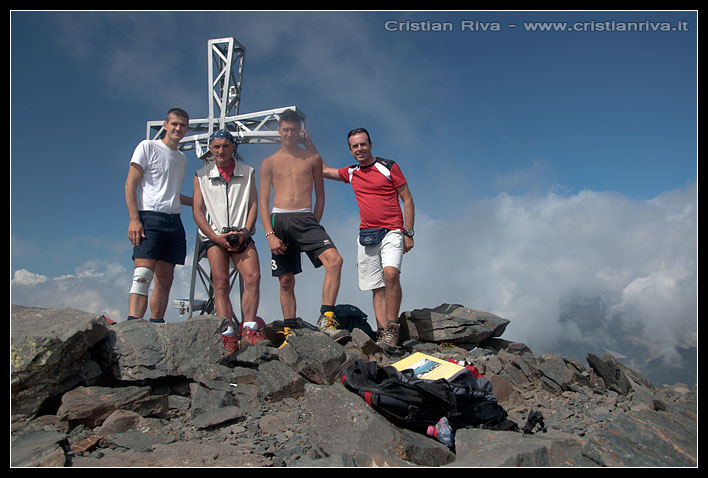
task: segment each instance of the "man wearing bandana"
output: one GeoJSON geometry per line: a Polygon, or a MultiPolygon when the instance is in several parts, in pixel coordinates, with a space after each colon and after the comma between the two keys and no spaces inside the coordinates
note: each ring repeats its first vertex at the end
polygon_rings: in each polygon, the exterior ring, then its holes
{"type": "Polygon", "coordinates": [[[213,280],[215,311],[218,316],[232,320],[231,325],[221,334],[225,352],[229,356],[239,350],[239,334],[242,347],[257,344],[265,344],[267,340],[259,329],[264,322],[256,316],[259,303],[260,272],[257,252],[251,236],[254,231],[258,208],[258,199],[253,168],[235,159],[236,142],[230,132],[221,129],[209,137],[209,148],[214,160],[196,172],[194,179],[194,193],[193,216],[199,230],[199,238],[206,249],[213,280]],[[229,265],[233,262],[244,283],[241,305],[243,313],[243,323],[239,326],[238,321],[233,321],[234,315],[230,297],[229,265]]]}

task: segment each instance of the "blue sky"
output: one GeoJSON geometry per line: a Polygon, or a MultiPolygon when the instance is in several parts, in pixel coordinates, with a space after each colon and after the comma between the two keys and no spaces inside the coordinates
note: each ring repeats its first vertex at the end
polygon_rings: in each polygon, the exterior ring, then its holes
{"type": "MultiPolygon", "coordinates": [[[[233,36],[247,48],[240,114],[296,104],[307,116],[307,128],[324,158],[334,167],[353,163],[346,147],[346,132],[361,125],[371,131],[374,154],[397,160],[408,180],[417,208],[416,247],[403,263],[404,311],[452,302],[497,313],[512,320],[510,338],[548,349],[578,332],[560,317],[569,304],[588,297],[603,297],[608,323],[620,316],[625,327],[638,323],[649,337],[669,333],[665,349],[696,337],[697,225],[697,13],[693,12],[425,12],[11,12],[11,195],[11,290],[14,302],[40,306],[69,306],[124,318],[132,266],[123,187],[132,150],[145,135],[147,120],[160,120],[173,105],[187,109],[193,118],[207,117],[207,40],[233,36]],[[532,22],[561,22],[586,31],[532,32],[524,28],[532,22]],[[668,332],[655,310],[680,311],[679,326],[668,332]],[[616,31],[629,22],[641,23],[644,30],[667,25],[674,31],[616,31]],[[452,31],[410,31],[437,23],[451,25],[452,31]],[[475,20],[478,31],[462,29],[475,20]],[[647,308],[647,298],[660,303],[647,308]]],[[[349,186],[327,182],[327,203],[323,221],[346,260],[340,302],[355,303],[371,314],[370,298],[356,289],[353,246],[358,211],[349,186]]],[[[280,319],[274,280],[268,272],[268,249],[259,237],[263,293],[260,310],[266,321],[280,319]]],[[[300,308],[318,308],[321,272],[306,268],[297,287],[300,308]]],[[[275,147],[250,144],[239,150],[255,169],[275,147]]],[[[173,298],[185,296],[192,268],[178,268],[173,298]]],[[[183,212],[191,258],[196,230],[188,207],[183,212]]],[[[191,195],[191,176],[201,165],[192,151],[183,193],[191,195]]]]}

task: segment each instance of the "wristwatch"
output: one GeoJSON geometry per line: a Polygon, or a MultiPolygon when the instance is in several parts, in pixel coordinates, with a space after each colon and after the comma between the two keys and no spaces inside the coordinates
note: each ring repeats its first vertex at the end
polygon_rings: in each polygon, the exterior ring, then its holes
{"type": "Polygon", "coordinates": [[[412,229],[405,229],[403,232],[406,236],[411,237],[415,236],[414,235],[414,230],[412,229]]]}

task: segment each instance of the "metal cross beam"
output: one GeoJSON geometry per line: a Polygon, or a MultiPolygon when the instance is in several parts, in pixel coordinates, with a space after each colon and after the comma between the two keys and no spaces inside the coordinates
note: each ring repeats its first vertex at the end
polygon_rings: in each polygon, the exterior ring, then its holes
{"type": "MultiPolygon", "coordinates": [[[[252,113],[224,117],[224,124],[216,129],[227,129],[233,134],[239,144],[275,144],[280,143],[280,136],[277,130],[280,114],[289,109],[298,111],[295,105],[252,113]]],[[[203,154],[208,151],[208,138],[214,130],[214,124],[219,122],[211,117],[202,119],[190,119],[188,126],[191,134],[186,135],[181,141],[179,147],[182,151],[196,150],[196,155],[202,159],[203,154]]],[[[147,139],[159,139],[164,131],[164,120],[159,121],[148,121],[147,126],[147,139]]]]}
{"type": "MultiPolygon", "coordinates": [[[[295,106],[283,107],[240,115],[238,113],[241,97],[241,89],[244,65],[245,49],[234,37],[208,40],[209,114],[208,118],[190,119],[188,126],[188,134],[180,141],[179,149],[183,151],[195,150],[197,157],[206,164],[213,159],[208,149],[208,140],[213,131],[223,129],[232,132],[238,144],[280,144],[280,136],[277,130],[280,114],[288,109],[298,111],[295,106]]],[[[202,249],[197,233],[193,263],[189,299],[174,299],[172,305],[182,313],[188,312],[190,319],[194,310],[200,310],[202,315],[213,312],[213,285],[210,275],[199,264],[206,256],[206,251],[202,249]],[[206,301],[196,301],[193,296],[197,277],[199,278],[209,297],[206,301]]],[[[164,120],[147,121],[146,139],[160,139],[164,131],[164,120]]],[[[237,272],[234,267],[230,274],[232,288],[235,281],[237,272]]],[[[241,294],[243,291],[243,283],[240,279],[241,294]]]]}

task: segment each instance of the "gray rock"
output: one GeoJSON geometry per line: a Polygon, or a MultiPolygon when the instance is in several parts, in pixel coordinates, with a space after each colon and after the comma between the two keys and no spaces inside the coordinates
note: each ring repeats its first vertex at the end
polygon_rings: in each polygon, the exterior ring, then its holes
{"type": "Polygon", "coordinates": [[[90,357],[90,349],[108,334],[108,323],[99,316],[72,309],[42,309],[11,305],[11,398],[12,414],[17,416],[31,417],[37,414],[46,400],[58,396],[78,385],[91,383],[100,372],[95,362],[90,357]]]}
{"type": "Polygon", "coordinates": [[[341,374],[342,365],[347,361],[346,353],[343,347],[322,333],[303,329],[297,329],[294,335],[288,338],[287,344],[280,349],[280,361],[286,364],[309,382],[319,384],[332,384],[341,374]]]}
{"type": "Polygon", "coordinates": [[[100,426],[115,410],[129,410],[144,416],[165,413],[168,409],[168,400],[166,395],[152,395],[150,387],[127,386],[129,387],[78,387],[62,396],[62,402],[57,412],[59,418],[70,423],[72,427],[81,424],[91,427],[100,426]]]}
{"type": "Polygon", "coordinates": [[[196,427],[202,429],[210,428],[232,422],[243,418],[244,414],[238,406],[228,405],[213,410],[202,413],[192,419],[192,424],[196,427]]]}
{"type": "Polygon", "coordinates": [[[206,365],[218,364],[224,360],[223,347],[219,334],[225,328],[227,320],[211,316],[204,316],[177,323],[158,324],[137,320],[121,322],[113,325],[108,336],[100,350],[100,357],[114,377],[119,380],[132,381],[161,378],[167,376],[184,376],[190,378],[206,365]]]}
{"type": "Polygon", "coordinates": [[[321,386],[307,385],[306,390],[306,406],[312,416],[308,432],[310,441],[324,456],[351,455],[355,463],[367,463],[379,456],[389,456],[402,461],[425,466],[438,466],[452,462],[455,456],[448,448],[433,439],[412,431],[398,428],[372,409],[357,395],[351,393],[340,384],[329,386],[321,386]]]}
{"type": "Polygon", "coordinates": [[[583,442],[579,437],[555,431],[531,435],[510,431],[494,431],[472,428],[458,430],[455,435],[455,440],[457,460],[450,466],[479,467],[516,467],[520,466],[529,467],[538,467],[561,466],[582,450],[583,442]]]}
{"type": "Polygon", "coordinates": [[[616,392],[624,395],[628,394],[631,389],[631,384],[624,371],[620,363],[612,355],[606,355],[601,358],[593,354],[588,354],[587,361],[590,366],[604,381],[607,388],[616,392]]]}
{"type": "Polygon", "coordinates": [[[443,304],[433,309],[418,309],[401,314],[400,321],[399,343],[410,339],[436,343],[447,342],[455,344],[470,344],[479,345],[489,338],[501,336],[509,323],[509,321],[493,314],[487,312],[466,308],[461,305],[443,304]]]}
{"type": "Polygon", "coordinates": [[[119,409],[110,414],[103,422],[97,431],[97,435],[104,436],[111,434],[125,432],[134,429],[139,424],[142,417],[140,414],[127,410],[123,410],[119,409]]]}
{"type": "Polygon", "coordinates": [[[697,466],[697,449],[698,437],[695,416],[687,415],[675,415],[646,409],[636,412],[632,411],[613,415],[600,432],[590,437],[587,444],[582,451],[582,456],[601,466],[650,467],[658,466],[691,467],[697,466]]]}
{"type": "Polygon", "coordinates": [[[192,400],[191,405],[191,415],[193,420],[205,413],[217,410],[224,407],[237,407],[239,404],[228,388],[228,384],[222,383],[223,387],[216,387],[212,389],[202,386],[197,383],[190,384],[190,395],[192,400]]]}
{"type": "Polygon", "coordinates": [[[106,451],[100,458],[94,457],[75,457],[71,466],[80,467],[168,467],[263,467],[270,465],[270,459],[233,445],[209,440],[201,442],[178,442],[154,445],[150,451],[106,451]]]}
{"type": "Polygon", "coordinates": [[[370,356],[383,353],[383,351],[366,332],[358,328],[354,328],[351,332],[351,336],[352,344],[355,348],[361,351],[365,356],[370,356]]]}
{"type": "Polygon", "coordinates": [[[12,440],[11,445],[11,466],[16,467],[63,467],[66,462],[64,451],[61,445],[66,439],[66,434],[56,431],[37,430],[26,433],[19,436],[12,440]]]}
{"type": "Polygon", "coordinates": [[[256,345],[254,346],[250,346],[244,349],[239,350],[237,353],[234,362],[256,367],[265,362],[279,358],[279,352],[277,348],[266,346],[256,345]]]}
{"type": "Polygon", "coordinates": [[[277,401],[289,397],[298,397],[303,395],[306,381],[302,376],[294,372],[289,366],[282,362],[278,361],[270,361],[260,366],[258,371],[257,384],[258,397],[263,400],[268,401],[277,401]]]}
{"type": "Polygon", "coordinates": [[[152,433],[144,433],[133,430],[110,434],[103,438],[101,445],[105,447],[123,448],[130,450],[148,452],[153,450],[156,445],[160,444],[169,443],[171,440],[163,435],[152,433]]]}

